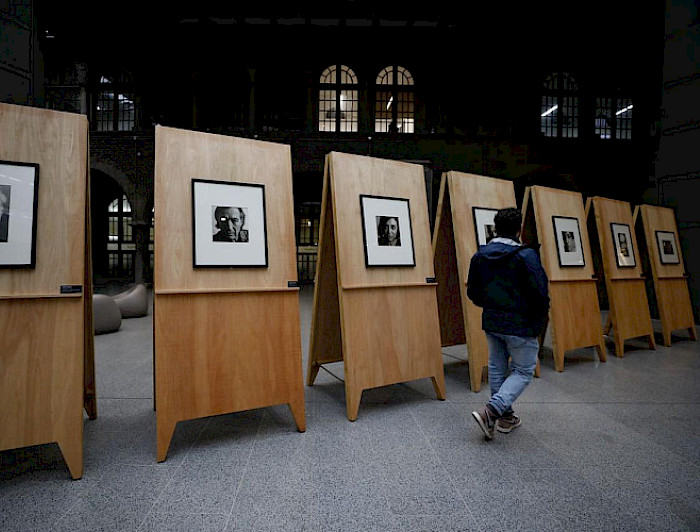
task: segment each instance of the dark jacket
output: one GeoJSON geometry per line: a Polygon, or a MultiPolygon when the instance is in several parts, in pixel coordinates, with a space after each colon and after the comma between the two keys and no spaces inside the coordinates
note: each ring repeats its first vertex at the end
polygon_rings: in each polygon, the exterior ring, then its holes
{"type": "Polygon", "coordinates": [[[542,266],[537,252],[530,246],[516,246],[493,241],[478,250],[471,260],[467,285],[467,296],[478,306],[483,307],[482,328],[486,331],[517,336],[534,337],[538,336],[544,327],[549,307],[548,280],[542,266]]]}

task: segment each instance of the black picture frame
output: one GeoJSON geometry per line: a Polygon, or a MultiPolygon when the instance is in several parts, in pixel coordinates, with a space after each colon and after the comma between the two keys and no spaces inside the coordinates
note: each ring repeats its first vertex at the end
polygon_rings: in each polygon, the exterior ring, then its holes
{"type": "Polygon", "coordinates": [[[577,267],[585,267],[585,256],[583,248],[580,227],[578,218],[565,216],[552,216],[552,220],[557,251],[558,256],[559,266],[564,268],[577,267]]]}
{"type": "Polygon", "coordinates": [[[678,244],[675,233],[670,231],[657,231],[655,233],[660,262],[665,265],[673,265],[680,264],[680,255],[678,249],[678,244]]]}
{"type": "Polygon", "coordinates": [[[393,197],[359,194],[362,227],[363,245],[366,267],[412,267],[416,266],[409,199],[393,197]],[[380,230],[378,225],[382,222],[381,218],[390,219],[396,218],[399,245],[393,245],[380,241],[380,230]]]}
{"type": "Polygon", "coordinates": [[[610,223],[614,248],[616,263],[618,268],[632,268],[636,267],[636,258],[632,236],[631,229],[628,224],[616,223],[610,223]],[[620,239],[622,235],[626,239],[620,239]]]}
{"type": "Polygon", "coordinates": [[[222,181],[195,178],[191,180],[192,195],[192,252],[193,268],[268,268],[268,254],[265,185],[253,183],[222,181]],[[235,223],[232,218],[226,219],[226,227],[231,223],[234,227],[230,233],[220,225],[220,221],[214,219],[216,214],[239,216],[235,223]],[[242,217],[241,226],[235,226],[242,217]]]}
{"type": "Polygon", "coordinates": [[[0,268],[23,268],[32,269],[36,268],[36,247],[39,189],[39,164],[19,161],[0,160],[0,268]]]}

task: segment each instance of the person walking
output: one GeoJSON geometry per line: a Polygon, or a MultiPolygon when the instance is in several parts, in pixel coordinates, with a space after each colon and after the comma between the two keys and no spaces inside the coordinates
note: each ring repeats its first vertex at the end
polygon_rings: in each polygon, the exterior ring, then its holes
{"type": "Polygon", "coordinates": [[[548,280],[535,248],[520,244],[521,221],[522,215],[516,207],[498,210],[494,220],[496,235],[487,245],[481,246],[471,260],[467,284],[467,294],[472,302],[483,309],[482,328],[485,332],[489,350],[488,372],[491,398],[481,411],[473,411],[472,415],[488,440],[493,439],[495,430],[506,434],[521,425],[521,419],[515,413],[512,405],[532,380],[536,366],[539,348],[538,337],[545,325],[549,306],[548,280]]]}

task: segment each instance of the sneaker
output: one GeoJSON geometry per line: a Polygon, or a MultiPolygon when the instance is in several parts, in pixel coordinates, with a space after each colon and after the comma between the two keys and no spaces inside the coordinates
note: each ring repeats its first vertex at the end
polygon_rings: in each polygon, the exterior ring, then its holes
{"type": "Polygon", "coordinates": [[[515,428],[521,425],[522,421],[515,413],[511,411],[510,413],[504,415],[497,420],[496,425],[496,430],[502,433],[509,433],[515,428]]]}
{"type": "Polygon", "coordinates": [[[472,415],[488,440],[492,440],[494,436],[494,430],[496,423],[497,417],[493,414],[490,411],[487,407],[484,407],[481,412],[473,411],[472,415]]]}

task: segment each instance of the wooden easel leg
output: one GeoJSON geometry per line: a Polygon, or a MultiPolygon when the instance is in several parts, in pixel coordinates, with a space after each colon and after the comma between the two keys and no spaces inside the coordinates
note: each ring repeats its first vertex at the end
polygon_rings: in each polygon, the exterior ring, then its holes
{"type": "Polygon", "coordinates": [[[361,400],[362,392],[361,388],[358,390],[348,384],[347,377],[346,379],[346,400],[347,416],[350,421],[355,421],[357,417],[361,400]]]}
{"type": "MultiPolygon", "coordinates": [[[[624,339],[618,334],[615,339],[616,355],[619,358],[623,358],[624,354],[624,339]]],[[[600,348],[598,348],[599,353],[600,352],[600,348]]],[[[603,361],[602,357],[600,361],[603,361]]]]}
{"type": "Polygon", "coordinates": [[[69,470],[72,479],[77,480],[83,477],[83,446],[82,437],[76,437],[57,441],[57,443],[69,470]]]}
{"type": "Polygon", "coordinates": [[[663,342],[666,347],[670,347],[672,345],[671,336],[671,331],[664,328],[662,333],[663,341],[663,342]]]}
{"type": "Polygon", "coordinates": [[[654,337],[653,333],[648,335],[647,336],[649,347],[650,349],[655,350],[656,348],[655,340],[654,337]]]}
{"type": "MultiPolygon", "coordinates": [[[[600,362],[606,362],[607,360],[605,345],[603,341],[601,341],[601,343],[595,346],[597,350],[600,362]]],[[[623,351],[624,347],[624,342],[621,338],[620,340],[621,344],[620,346],[620,350],[623,351]]]]}
{"type": "MultiPolygon", "coordinates": [[[[469,373],[471,390],[477,394],[480,390],[483,377],[483,367],[479,365],[475,365],[469,364],[469,373]]],[[[439,397],[439,394],[436,387],[436,391],[439,397]]]]}
{"type": "Polygon", "coordinates": [[[439,400],[445,400],[446,398],[444,375],[443,371],[439,371],[435,376],[431,377],[432,382],[435,390],[436,395],[439,400]]]}
{"type": "Polygon", "coordinates": [[[697,341],[698,338],[697,335],[696,327],[695,326],[687,328],[691,339],[697,341]]]}
{"type": "Polygon", "coordinates": [[[612,320],[611,313],[609,313],[607,317],[606,322],[604,329],[604,335],[608,336],[609,335],[612,328],[612,320]]]}
{"type": "Polygon", "coordinates": [[[162,462],[166,460],[170,444],[175,428],[177,422],[165,418],[157,415],[157,462],[162,462]]]}
{"type": "Polygon", "coordinates": [[[308,364],[307,383],[306,381],[307,386],[313,386],[314,383],[320,369],[320,365],[315,363],[308,364]]]}
{"type": "Polygon", "coordinates": [[[555,370],[558,372],[563,372],[564,368],[564,352],[557,349],[553,350],[553,355],[555,366],[555,370]]]}
{"type": "Polygon", "coordinates": [[[301,397],[293,400],[288,403],[290,409],[296,425],[299,432],[305,432],[306,428],[305,409],[303,390],[301,392],[301,397]]]}

